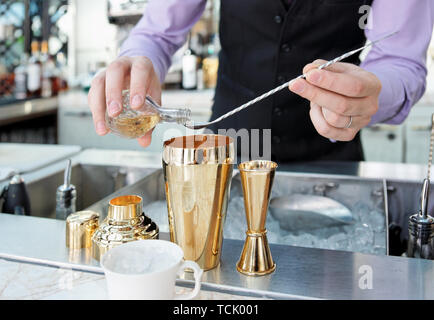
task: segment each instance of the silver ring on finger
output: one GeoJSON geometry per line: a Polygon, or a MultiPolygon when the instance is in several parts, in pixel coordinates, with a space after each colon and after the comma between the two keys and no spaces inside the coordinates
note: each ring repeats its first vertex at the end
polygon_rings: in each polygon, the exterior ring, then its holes
{"type": "Polygon", "coordinates": [[[351,127],[353,121],[353,117],[351,115],[349,121],[349,122],[345,128],[347,129],[351,127]]]}

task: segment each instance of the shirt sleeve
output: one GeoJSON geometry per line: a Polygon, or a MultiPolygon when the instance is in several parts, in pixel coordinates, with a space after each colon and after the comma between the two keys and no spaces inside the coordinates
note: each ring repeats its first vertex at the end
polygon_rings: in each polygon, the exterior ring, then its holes
{"type": "Polygon", "coordinates": [[[172,55],[185,43],[188,32],[199,19],[203,13],[207,0],[150,0],[141,19],[133,29],[121,47],[120,56],[145,56],[150,59],[159,78],[160,82],[164,82],[164,79],[171,64],[172,55]]]}
{"type": "Polygon", "coordinates": [[[373,73],[381,80],[382,88],[379,98],[379,111],[372,117],[371,124],[379,123],[400,124],[406,119],[412,107],[424,94],[426,87],[426,77],[427,73],[426,64],[427,51],[432,35],[434,16],[434,0],[374,0],[370,13],[371,29],[365,29],[365,34],[370,41],[380,38],[386,34],[395,31],[399,31],[397,34],[373,46],[366,58],[362,63],[361,67],[373,73]]]}

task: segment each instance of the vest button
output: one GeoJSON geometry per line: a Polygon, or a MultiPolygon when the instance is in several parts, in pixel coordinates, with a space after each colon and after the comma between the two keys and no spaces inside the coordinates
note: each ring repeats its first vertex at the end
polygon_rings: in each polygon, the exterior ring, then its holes
{"type": "Polygon", "coordinates": [[[283,45],[282,43],[281,50],[286,53],[290,52],[291,48],[289,44],[285,43],[283,45]]]}
{"type": "Polygon", "coordinates": [[[275,23],[277,24],[281,24],[283,20],[281,16],[280,15],[276,15],[274,18],[275,23]]]}
{"type": "Polygon", "coordinates": [[[275,115],[276,116],[280,117],[282,114],[282,110],[278,107],[277,107],[273,110],[275,115]]]}
{"type": "Polygon", "coordinates": [[[274,136],[272,137],[273,143],[278,144],[279,144],[281,140],[280,139],[278,136],[274,136]]]}

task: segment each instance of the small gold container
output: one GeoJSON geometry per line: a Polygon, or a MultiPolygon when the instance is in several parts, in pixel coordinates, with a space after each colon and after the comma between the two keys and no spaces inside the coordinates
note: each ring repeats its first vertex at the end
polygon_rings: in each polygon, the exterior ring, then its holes
{"type": "Polygon", "coordinates": [[[92,244],[92,237],[94,233],[98,227],[99,213],[92,211],[81,211],[70,214],[67,218],[66,221],[66,247],[73,249],[90,248],[92,244]]]}
{"type": "Polygon", "coordinates": [[[134,195],[119,196],[109,201],[108,215],[94,234],[92,238],[92,257],[99,261],[101,256],[109,249],[124,243],[141,239],[158,239],[159,235],[159,230],[157,225],[148,217],[143,212],[142,197],[134,195]]]}

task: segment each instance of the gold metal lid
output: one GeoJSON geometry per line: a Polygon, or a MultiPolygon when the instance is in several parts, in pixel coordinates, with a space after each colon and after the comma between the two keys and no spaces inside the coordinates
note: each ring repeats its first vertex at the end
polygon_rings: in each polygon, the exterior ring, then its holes
{"type": "Polygon", "coordinates": [[[109,203],[108,212],[108,218],[115,220],[126,220],[135,218],[141,215],[142,211],[142,197],[135,195],[124,195],[126,196],[121,196],[111,199],[109,203]]]}
{"type": "Polygon", "coordinates": [[[90,248],[93,242],[91,241],[93,234],[98,227],[99,213],[92,211],[80,211],[71,214],[67,217],[66,222],[66,246],[71,249],[90,248]]]}

